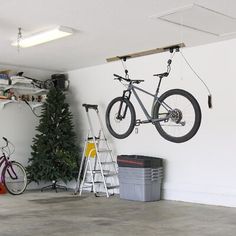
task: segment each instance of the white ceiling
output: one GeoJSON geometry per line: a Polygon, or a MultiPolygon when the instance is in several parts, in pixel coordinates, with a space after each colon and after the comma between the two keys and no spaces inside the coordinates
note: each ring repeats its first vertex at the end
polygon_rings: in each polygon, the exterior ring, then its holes
{"type": "MultiPolygon", "coordinates": [[[[236,0],[199,0],[195,1],[187,0],[0,0],[0,64],[12,64],[44,69],[64,71],[105,63],[105,58],[162,47],[183,42],[188,46],[192,46],[214,42],[235,37],[236,34],[228,36],[221,37],[180,26],[158,19],[151,17],[167,11],[193,3],[193,2],[232,17],[236,17],[236,0]],[[19,54],[16,48],[10,45],[11,40],[15,40],[17,36],[17,28],[22,26],[23,32],[23,36],[27,34],[49,28],[56,25],[60,25],[70,27],[78,31],[73,36],[56,41],[30,48],[21,49],[19,54]]],[[[191,20],[192,23],[201,21],[203,23],[208,21],[207,16],[198,18],[195,14],[191,20]]],[[[187,23],[184,18],[184,13],[180,18],[183,24],[187,23]]],[[[217,24],[214,28],[216,31],[217,24]]]]}

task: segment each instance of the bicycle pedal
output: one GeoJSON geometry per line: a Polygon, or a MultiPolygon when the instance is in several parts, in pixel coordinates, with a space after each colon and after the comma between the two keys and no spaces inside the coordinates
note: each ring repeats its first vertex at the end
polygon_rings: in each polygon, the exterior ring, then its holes
{"type": "Polygon", "coordinates": [[[138,134],[138,128],[136,126],[135,130],[135,134],[138,134]]]}

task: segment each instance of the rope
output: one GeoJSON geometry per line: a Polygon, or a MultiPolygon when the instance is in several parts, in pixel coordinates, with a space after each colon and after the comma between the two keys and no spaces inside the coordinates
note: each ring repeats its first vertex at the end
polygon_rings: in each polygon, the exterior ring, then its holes
{"type": "Polygon", "coordinates": [[[203,84],[207,90],[208,92],[208,104],[209,108],[212,108],[212,95],[210,90],[206,83],[204,81],[194,69],[186,58],[181,50],[180,49],[180,53],[182,57],[186,63],[192,71],[196,76],[203,84]]]}

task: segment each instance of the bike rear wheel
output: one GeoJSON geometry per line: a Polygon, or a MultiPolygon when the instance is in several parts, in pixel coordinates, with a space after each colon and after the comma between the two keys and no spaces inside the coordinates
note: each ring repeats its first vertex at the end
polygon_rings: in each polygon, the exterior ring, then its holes
{"type": "Polygon", "coordinates": [[[22,194],[25,190],[27,185],[27,177],[26,172],[24,168],[20,163],[13,161],[11,161],[5,169],[3,173],[4,183],[5,186],[9,193],[14,195],[18,195],[22,194]]]}
{"type": "Polygon", "coordinates": [[[50,89],[54,87],[54,84],[52,80],[50,79],[47,80],[43,82],[44,89],[50,89]]]}
{"type": "Polygon", "coordinates": [[[153,119],[160,119],[158,118],[164,119],[155,123],[156,128],[162,137],[171,142],[180,143],[185,142],[192,138],[197,132],[200,126],[201,122],[201,110],[199,105],[197,101],[191,94],[186,91],[179,89],[174,89],[166,92],[159,98],[159,102],[156,102],[153,109],[153,119]]]}
{"type": "Polygon", "coordinates": [[[122,97],[118,97],[114,99],[113,99],[108,106],[106,112],[106,124],[109,131],[113,136],[119,139],[123,139],[129,136],[132,132],[136,123],[136,116],[134,108],[132,104],[128,99],[122,97]]]}

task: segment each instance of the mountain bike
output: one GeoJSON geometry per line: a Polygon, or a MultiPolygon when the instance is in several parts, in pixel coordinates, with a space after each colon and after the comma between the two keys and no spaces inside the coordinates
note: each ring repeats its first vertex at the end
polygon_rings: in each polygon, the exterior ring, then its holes
{"type": "Polygon", "coordinates": [[[109,104],[106,111],[106,124],[109,131],[113,136],[119,139],[123,139],[129,136],[132,132],[135,126],[138,126],[142,124],[151,123],[155,126],[160,135],[167,140],[176,143],[182,143],[187,141],[193,137],[197,132],[201,123],[201,109],[196,99],[187,91],[180,89],[173,89],[167,91],[158,97],[162,79],[169,76],[171,68],[170,66],[172,61],[170,58],[167,63],[167,72],[153,75],[159,78],[159,80],[155,94],[153,94],[135,85],[145,81],[143,80],[131,80],[128,75],[128,70],[125,70],[126,77],[114,74],[114,79],[119,81],[124,84],[126,88],[123,92],[123,96],[114,98],[109,104]],[[149,114],[145,106],[138,95],[136,89],[148,95],[153,97],[153,101],[151,110],[151,114],[149,114]],[[130,100],[132,94],[133,94],[147,119],[145,120],[136,119],[136,113],[133,105],[130,100]]]}
{"type": "Polygon", "coordinates": [[[4,137],[3,136],[3,140],[6,142],[6,146],[1,147],[2,152],[2,156],[0,158],[0,169],[2,166],[1,173],[1,182],[5,187],[9,193],[14,195],[18,195],[22,194],[25,190],[27,185],[27,177],[26,172],[23,166],[19,163],[15,161],[10,160],[10,156],[13,154],[15,149],[13,144],[4,137]],[[9,144],[11,144],[13,148],[12,150],[10,149],[9,144]]]}
{"type": "Polygon", "coordinates": [[[17,75],[18,76],[23,78],[29,81],[30,81],[30,82],[34,88],[35,87],[41,89],[50,89],[54,87],[54,83],[53,83],[52,79],[48,79],[44,81],[36,79],[23,75],[25,73],[23,72],[18,72],[17,75]]]}

